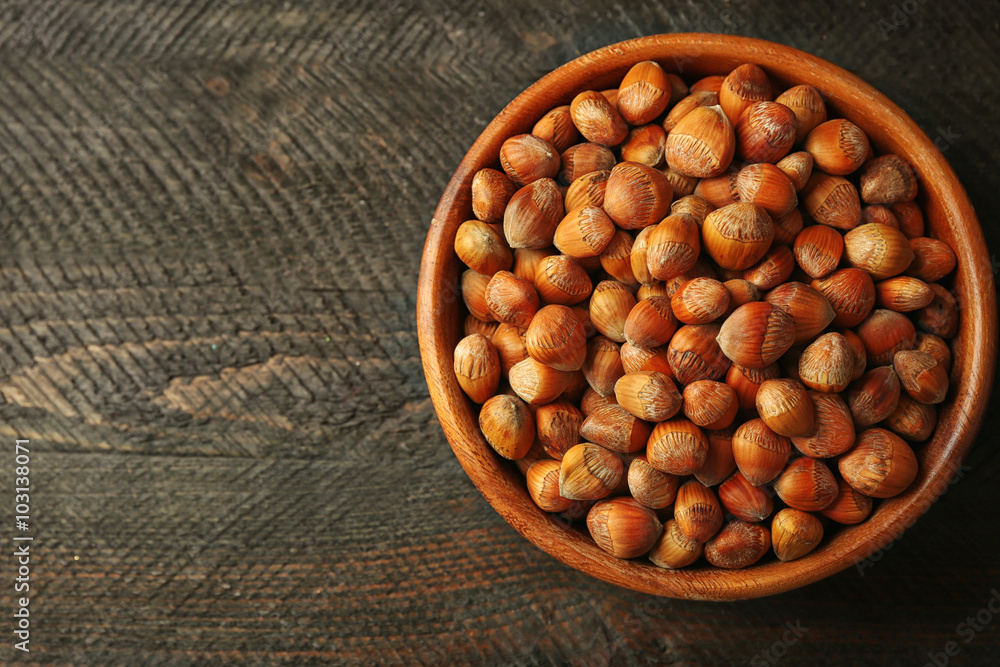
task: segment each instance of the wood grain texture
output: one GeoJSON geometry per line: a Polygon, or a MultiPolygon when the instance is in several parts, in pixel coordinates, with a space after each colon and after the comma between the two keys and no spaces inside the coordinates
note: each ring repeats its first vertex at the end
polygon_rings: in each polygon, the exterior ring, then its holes
{"type": "MultiPolygon", "coordinates": [[[[809,629],[779,662],[790,665],[923,664],[953,640],[962,651],[953,664],[996,664],[1000,639],[995,620],[966,644],[955,627],[985,606],[1000,581],[995,399],[961,478],[904,537],[870,561],[797,592],[753,602],[682,602],[631,593],[570,570],[526,542],[482,499],[447,446],[427,394],[416,341],[415,294],[421,247],[438,198],[469,145],[508,101],[542,75],[582,53],[641,34],[698,30],[732,32],[785,42],[845,66],[885,93],[946,147],[945,155],[967,188],[992,247],[1000,243],[994,171],[997,138],[984,122],[1000,104],[1000,43],[990,11],[970,3],[925,4],[896,18],[891,0],[856,5],[726,2],[611,3],[580,0],[539,3],[161,1],[144,2],[13,1],[0,6],[0,351],[0,451],[10,452],[14,437],[31,437],[38,562],[31,611],[38,621],[30,655],[13,654],[4,619],[0,663],[58,665],[464,665],[748,664],[782,637],[788,621],[809,629]],[[884,36],[878,21],[901,24],[884,36]]],[[[3,526],[10,524],[11,477],[0,473],[3,526]]],[[[13,608],[12,590],[0,585],[0,617],[13,608]]],[[[6,549],[0,564],[5,579],[14,563],[6,549]]]]}

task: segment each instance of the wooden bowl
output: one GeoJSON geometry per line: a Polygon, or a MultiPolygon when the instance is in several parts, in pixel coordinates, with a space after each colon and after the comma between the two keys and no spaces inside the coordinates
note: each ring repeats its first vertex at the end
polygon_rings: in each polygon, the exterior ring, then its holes
{"type": "Polygon", "coordinates": [[[926,511],[947,486],[972,445],[984,416],[994,373],[997,339],[996,299],[990,259],[976,215],[960,182],[936,146],[903,111],[863,80],[830,63],[796,49],[756,39],[708,34],[676,34],[645,37],[609,46],[583,56],[551,72],[518,96],[491,122],[456,169],[435,212],[426,241],[419,278],[417,302],[419,344],[431,397],[444,431],[460,463],[487,501],[516,529],[538,547],[572,567],[603,580],[632,590],[677,598],[727,600],[770,595],[814,582],[862,561],[879,547],[889,544],[926,511]],[[475,408],[460,390],[453,372],[453,350],[461,335],[464,310],[458,283],[460,264],[452,247],[457,227],[471,216],[470,183],[478,169],[496,165],[501,142],[513,135],[530,131],[536,121],[552,107],[568,103],[580,90],[614,88],[633,63],[653,59],[690,82],[702,76],[725,73],[745,62],[760,64],[777,85],[812,84],[825,96],[831,117],[845,117],[866,130],[877,153],[896,153],[908,159],[920,177],[920,199],[930,234],[949,243],[959,257],[953,287],[961,302],[961,328],[953,343],[954,361],[949,399],[942,407],[933,440],[916,448],[920,463],[919,476],[903,495],[882,502],[866,523],[836,531],[808,556],[786,563],[767,557],[760,564],[731,572],[703,564],[676,571],[657,568],[646,559],[618,560],[601,551],[584,532],[566,526],[534,505],[515,466],[496,455],[479,432],[475,408]]]}

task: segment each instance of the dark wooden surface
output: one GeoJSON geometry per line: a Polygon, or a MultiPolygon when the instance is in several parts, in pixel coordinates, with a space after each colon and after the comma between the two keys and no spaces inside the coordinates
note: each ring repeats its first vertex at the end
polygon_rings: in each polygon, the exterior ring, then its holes
{"type": "Polygon", "coordinates": [[[290,664],[380,665],[925,664],[932,653],[954,665],[1000,665],[1000,614],[978,627],[960,626],[1000,589],[1000,497],[996,397],[967,469],[928,514],[877,559],[804,589],[759,601],[725,604],[680,602],[631,594],[568,569],[528,544],[481,499],[452,456],[427,398],[414,332],[414,289],[424,234],[441,191],[468,146],[505,103],[540,75],[582,53],[635,35],[704,29],[756,36],[803,48],[853,71],[889,95],[935,138],[965,183],[993,247],[1000,247],[997,176],[1000,38],[995,5],[963,2],[767,3],[709,0],[658,5],[563,0],[544,7],[528,2],[254,2],[215,0],[104,3],[33,0],[0,4],[0,452],[0,540],[13,537],[13,440],[30,437],[32,453],[32,653],[13,651],[13,549],[0,560],[0,663],[85,665],[290,664]]]}

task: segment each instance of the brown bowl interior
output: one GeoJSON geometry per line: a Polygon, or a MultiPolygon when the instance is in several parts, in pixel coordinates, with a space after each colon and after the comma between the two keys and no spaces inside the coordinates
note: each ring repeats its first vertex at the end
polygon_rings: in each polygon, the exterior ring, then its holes
{"type": "Polygon", "coordinates": [[[743,599],[773,594],[814,582],[863,560],[874,550],[891,542],[920,517],[943,491],[967,453],[982,422],[993,377],[996,352],[996,302],[990,261],[977,218],[964,190],[939,150],[909,117],[875,89],[839,67],[795,49],[756,39],[705,34],[677,34],[645,37],[607,47],[578,58],[547,75],[518,96],[488,126],[459,165],[435,212],[426,241],[419,279],[417,309],[420,349],[430,393],[443,430],[463,468],[485,497],[504,519],[538,547],[578,570],[623,587],[654,594],[689,599],[743,599]],[[953,344],[952,388],[931,441],[917,448],[921,472],[905,494],[883,502],[865,523],[840,530],[808,556],[785,564],[772,559],[744,570],[729,571],[703,566],[674,571],[660,569],[643,559],[623,562],[604,553],[585,535],[538,509],[527,494],[524,481],[513,465],[497,456],[484,440],[478,428],[476,412],[457,384],[452,369],[452,352],[460,337],[464,312],[458,282],[460,263],[452,249],[456,228],[471,216],[470,183],[477,170],[495,164],[501,143],[512,135],[527,132],[548,109],[569,102],[581,90],[614,87],[633,63],[653,59],[690,82],[707,74],[724,74],[743,62],[759,63],[779,86],[807,83],[817,87],[827,101],[831,117],[846,117],[866,130],[877,153],[897,153],[911,162],[920,178],[921,202],[930,234],[951,244],[959,258],[953,286],[961,305],[961,328],[953,344]]]}

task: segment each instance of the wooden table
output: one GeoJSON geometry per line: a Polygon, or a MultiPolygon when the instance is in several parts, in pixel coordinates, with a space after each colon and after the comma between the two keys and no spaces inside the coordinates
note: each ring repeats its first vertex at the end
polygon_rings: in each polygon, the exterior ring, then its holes
{"type": "Polygon", "coordinates": [[[505,103],[540,75],[587,50],[644,33],[702,30],[749,34],[798,46],[852,70],[888,94],[935,137],[970,192],[992,245],[1000,243],[997,173],[1000,52],[996,12],[968,3],[871,0],[862,6],[710,0],[653,4],[560,0],[545,8],[531,2],[244,2],[240,0],[104,3],[25,0],[0,7],[0,368],[1,506],[6,540],[19,534],[13,526],[14,440],[31,440],[31,654],[13,650],[15,558],[4,550],[0,661],[7,664],[116,665],[348,665],[901,664],[1000,665],[1000,615],[983,609],[1000,604],[1000,485],[995,398],[981,438],[956,482],[915,528],[875,559],[805,589],[755,602],[723,604],[681,602],[638,595],[594,581],[539,552],[500,519],[471,485],[449,450],[427,396],[414,331],[415,283],[424,235],[439,194],[467,147],[505,103]]]}

